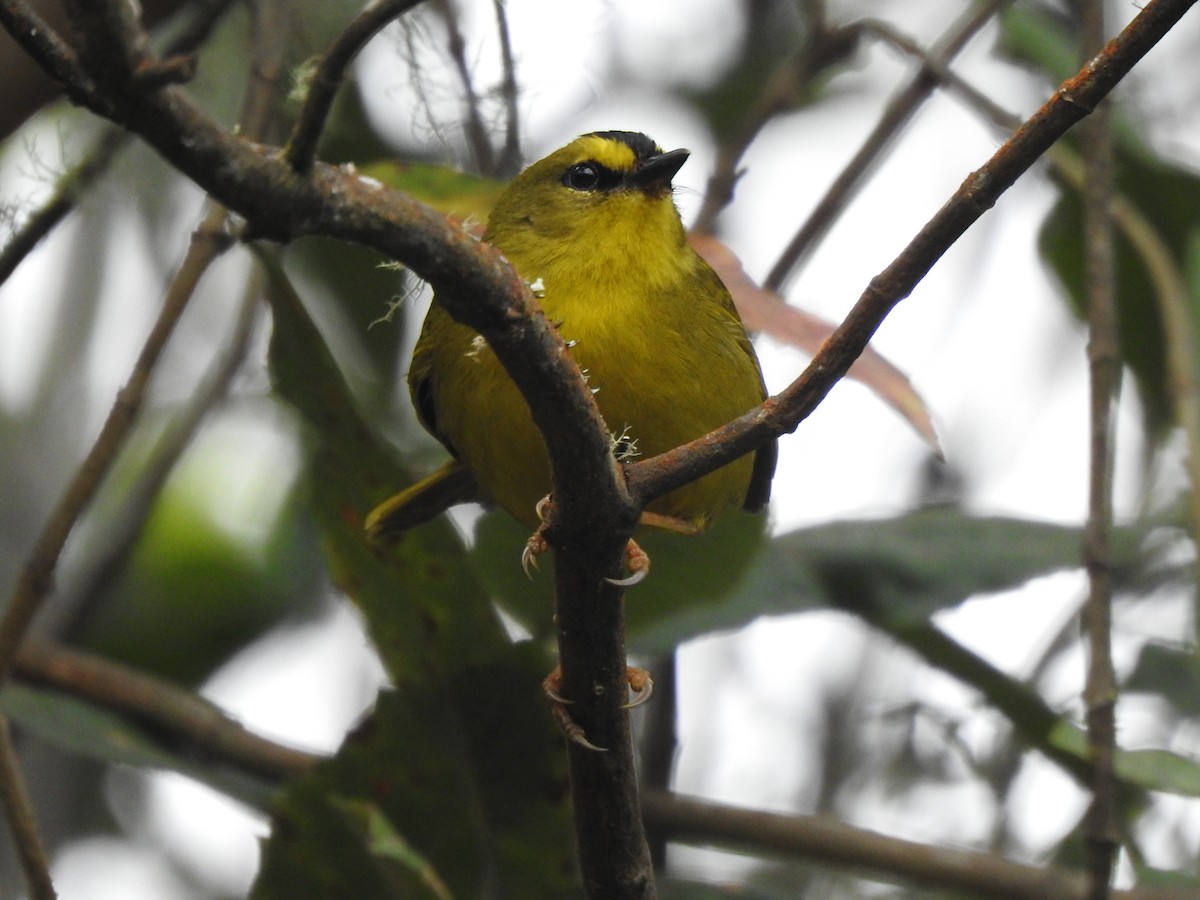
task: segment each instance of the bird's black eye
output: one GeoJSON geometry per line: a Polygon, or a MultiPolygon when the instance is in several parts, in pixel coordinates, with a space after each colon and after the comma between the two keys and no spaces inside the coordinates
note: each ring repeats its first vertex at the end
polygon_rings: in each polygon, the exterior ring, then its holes
{"type": "Polygon", "coordinates": [[[563,182],[566,186],[578,191],[592,191],[601,187],[602,177],[601,167],[594,163],[584,162],[569,167],[564,174],[563,182]]]}

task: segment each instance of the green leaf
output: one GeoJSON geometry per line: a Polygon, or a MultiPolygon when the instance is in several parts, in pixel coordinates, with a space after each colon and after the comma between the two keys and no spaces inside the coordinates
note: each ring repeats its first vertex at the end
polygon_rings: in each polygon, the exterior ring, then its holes
{"type": "Polygon", "coordinates": [[[411,480],[364,422],[331,355],[283,273],[270,263],[274,325],[269,356],[276,391],[300,413],[308,430],[310,502],[334,580],[359,607],[396,689],[379,697],[375,712],[349,737],[337,755],[281,798],[254,897],[429,896],[429,886],[413,871],[375,853],[364,830],[345,820],[345,802],[368,804],[386,818],[389,831],[428,863],[458,897],[478,896],[482,884],[500,885],[507,896],[564,897],[575,876],[572,833],[567,814],[562,742],[545,707],[540,681],[552,666],[541,647],[508,641],[486,593],[473,575],[461,540],[445,520],[408,532],[392,550],[369,546],[361,525],[368,510],[411,480]],[[334,797],[341,806],[341,818],[328,816],[334,797]],[[327,852],[328,841],[337,841],[337,853],[327,852]]]}
{"type": "Polygon", "coordinates": [[[1200,716],[1200,660],[1194,651],[1154,644],[1147,644],[1141,648],[1136,666],[1124,685],[1125,690],[1155,693],[1171,704],[1184,716],[1200,716]]]}
{"type": "MultiPolygon", "coordinates": [[[[1122,781],[1146,789],[1195,797],[1200,795],[1200,763],[1169,751],[1159,749],[1127,750],[1118,749],[1114,762],[1115,772],[1122,781]]],[[[1084,731],[1072,723],[1062,720],[1050,734],[1050,745],[1083,759],[1088,757],[1087,737],[1084,731]]]]}
{"type": "Polygon", "coordinates": [[[364,833],[367,849],[375,857],[396,862],[416,875],[438,900],[451,900],[452,896],[449,890],[428,861],[392,829],[391,825],[375,806],[357,801],[343,801],[341,805],[346,813],[358,821],[364,833]]]}
{"type": "MultiPolygon", "coordinates": [[[[972,595],[1014,588],[1037,576],[1078,566],[1081,529],[1015,519],[973,516],[955,508],[937,506],[890,519],[846,520],[793,531],[769,540],[762,540],[760,519],[739,515],[704,537],[716,539],[707,547],[691,538],[670,535],[680,552],[680,570],[667,578],[656,554],[650,579],[629,593],[630,639],[644,652],[658,651],[706,632],[740,627],[760,616],[832,607],[855,613],[872,621],[896,626],[923,623],[936,611],[957,605],[972,595]],[[663,592],[646,602],[651,584],[663,592]],[[671,596],[673,576],[682,588],[671,596]],[[736,557],[731,562],[723,555],[729,550],[736,557]]],[[[1132,559],[1139,533],[1127,529],[1118,531],[1118,558],[1132,559]]]]}
{"type": "Polygon", "coordinates": [[[1045,6],[1028,4],[1013,4],[1006,7],[998,16],[1001,27],[999,51],[1011,58],[1044,73],[1055,83],[1063,81],[1078,69],[1078,38],[1074,23],[1045,6]]]}
{"type": "MultiPolygon", "coordinates": [[[[1116,285],[1119,347],[1122,359],[1134,374],[1142,402],[1148,433],[1161,439],[1174,421],[1166,371],[1167,350],[1156,284],[1145,261],[1118,230],[1116,245],[1116,285]]],[[[1200,320],[1200,290],[1195,278],[1197,243],[1200,238],[1200,179],[1195,174],[1154,159],[1145,150],[1124,140],[1117,152],[1116,190],[1144,216],[1162,243],[1174,266],[1182,273],[1192,273],[1192,321],[1200,320]]],[[[1073,311],[1082,318],[1086,309],[1083,252],[1082,204],[1078,194],[1065,190],[1041,229],[1040,250],[1064,288],[1073,311]]]]}
{"type": "Polygon", "coordinates": [[[501,887],[505,896],[532,898],[570,897],[576,884],[565,802],[567,790],[561,737],[555,733],[542,704],[530,705],[527,698],[538,695],[545,659],[531,645],[521,645],[509,659],[465,673],[442,691],[434,688],[381,693],[374,713],[348,738],[336,757],[294,787],[275,806],[273,835],[267,845],[253,898],[418,897],[432,896],[426,866],[457,897],[482,896],[486,882],[501,887]],[[360,828],[348,835],[344,824],[329,824],[330,807],[350,802],[368,805],[386,819],[370,831],[360,828]],[[383,871],[406,870],[404,890],[378,894],[336,879],[337,869],[349,867],[357,879],[360,867],[381,883],[383,871]],[[397,867],[391,853],[380,853],[379,834],[386,827],[386,846],[395,852],[401,843],[423,865],[397,867]],[[329,851],[330,828],[340,835],[337,853],[329,851]]]}

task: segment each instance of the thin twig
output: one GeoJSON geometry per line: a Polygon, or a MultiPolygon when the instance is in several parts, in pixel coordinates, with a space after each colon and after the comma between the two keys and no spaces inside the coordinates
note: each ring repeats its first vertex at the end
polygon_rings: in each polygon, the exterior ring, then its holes
{"type": "Polygon", "coordinates": [[[13,677],[29,685],[52,688],[127,717],[148,728],[174,747],[197,757],[227,763],[253,774],[280,781],[309,772],[321,758],[259,737],[203,697],[163,680],[110,660],[50,642],[28,641],[21,647],[14,662],[13,677]]]}
{"type": "Polygon", "coordinates": [[[194,234],[187,256],[167,292],[162,308],[125,385],[119,392],[95,442],[53,510],[23,566],[0,623],[0,686],[7,676],[16,650],[53,585],[53,578],[62,549],[81,514],[93,498],[121,448],[139,412],[154,369],[200,278],[214,258],[230,244],[224,229],[224,210],[214,207],[194,234]]]}
{"type": "Polygon", "coordinates": [[[0,715],[0,804],[3,808],[16,846],[26,884],[33,900],[54,900],[57,895],[51,879],[48,860],[35,819],[32,805],[12,742],[8,719],[0,715]]]}
{"type": "Polygon", "coordinates": [[[712,173],[709,177],[701,207],[690,229],[696,234],[711,234],[715,228],[717,217],[732,200],[736,184],[741,176],[740,161],[764,127],[778,115],[794,107],[814,79],[853,51],[860,32],[856,24],[831,29],[825,21],[823,9],[814,5],[807,26],[808,39],[805,46],[781,62],[760,90],[756,91],[753,104],[731,138],[719,147],[712,173]]]}
{"type": "Polygon", "coordinates": [[[87,189],[108,170],[117,153],[131,139],[129,133],[114,126],[109,126],[83,160],[64,174],[59,180],[53,196],[27,219],[0,251],[0,284],[4,283],[40,241],[71,212],[87,189]]]}
{"type": "MultiPolygon", "coordinates": [[[[997,900],[1084,900],[1088,895],[1085,875],[1079,872],[1014,863],[993,853],[933,846],[884,835],[846,824],[829,816],[784,815],[741,809],[658,791],[646,791],[643,803],[648,826],[664,831],[673,840],[797,856],[827,866],[848,866],[874,871],[889,879],[900,878],[926,887],[997,900]]],[[[1111,900],[1186,900],[1195,896],[1195,888],[1144,887],[1114,892],[1111,900]]]]}
{"type": "MultiPolygon", "coordinates": [[[[1109,105],[1103,102],[1084,126],[1085,181],[1083,195],[1084,260],[1089,332],[1090,440],[1089,509],[1082,551],[1089,579],[1088,599],[1083,614],[1089,662],[1083,696],[1086,708],[1088,747],[1092,763],[1092,800],[1084,836],[1090,900],[1107,900],[1120,839],[1115,774],[1117,684],[1112,659],[1112,560],[1113,474],[1115,455],[1115,409],[1119,392],[1121,363],[1117,337],[1113,227],[1110,213],[1113,179],[1113,160],[1109,105]]],[[[1085,61],[1102,48],[1105,36],[1103,0],[1089,0],[1081,9],[1081,55],[1085,61]]]]}
{"type": "Polygon", "coordinates": [[[338,91],[345,79],[349,65],[370,40],[392,21],[421,3],[424,0],[372,0],[347,26],[337,37],[326,52],[309,81],[308,91],[285,151],[285,159],[295,171],[302,174],[310,171],[314,161],[318,142],[338,91]]]}
{"type": "Polygon", "coordinates": [[[495,154],[490,142],[489,131],[483,119],[480,98],[473,81],[471,70],[466,58],[466,42],[459,25],[458,17],[453,0],[436,0],[434,6],[441,16],[446,26],[448,39],[448,51],[463,90],[466,137],[472,154],[476,171],[490,177],[496,174],[495,154]]]}
{"type": "Polygon", "coordinates": [[[502,178],[510,177],[516,174],[521,164],[521,146],[518,83],[506,9],[506,0],[493,0],[500,46],[503,74],[500,88],[505,110],[505,139],[497,162],[495,175],[502,178]]]}
{"type": "MultiPolygon", "coordinates": [[[[939,68],[947,65],[994,14],[1012,0],[991,0],[970,9],[922,59],[922,67],[904,88],[892,97],[876,125],[859,149],[834,180],[781,254],[764,281],[764,290],[779,292],[789,276],[801,266],[865,182],[867,174],[882,160],[891,142],[937,85],[940,78],[926,60],[933,61],[939,68]]],[[[863,22],[864,30],[877,36],[890,33],[879,22],[863,22]]]]}
{"type": "Polygon", "coordinates": [[[122,569],[144,528],[159,492],[204,420],[227,394],[230,384],[244,361],[261,307],[262,280],[257,267],[248,278],[227,349],[205,377],[184,410],[174,418],[156,442],[140,469],[137,479],[122,500],[121,509],[112,516],[111,523],[98,541],[101,545],[84,573],[63,589],[61,608],[68,613],[53,631],[67,640],[85,629],[97,602],[105,596],[105,589],[122,569]]]}

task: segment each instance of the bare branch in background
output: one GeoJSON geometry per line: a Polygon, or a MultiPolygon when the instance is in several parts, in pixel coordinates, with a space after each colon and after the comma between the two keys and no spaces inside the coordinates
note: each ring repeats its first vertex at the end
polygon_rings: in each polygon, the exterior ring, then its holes
{"type": "Polygon", "coordinates": [[[53,579],[63,547],[83,512],[94,497],[129,434],[143,403],[152,375],[163,350],[202,276],[213,260],[229,246],[230,240],[224,229],[224,210],[214,208],[194,234],[189,252],[167,293],[160,314],[91,449],[56,505],[26,561],[0,620],[0,685],[6,679],[17,649],[53,586],[53,579]]]}
{"type": "Polygon", "coordinates": [[[475,169],[479,173],[490,177],[496,175],[497,169],[494,151],[491,144],[490,131],[483,117],[481,99],[475,86],[471,68],[466,56],[466,42],[459,25],[458,15],[454,5],[455,0],[436,0],[433,6],[442,18],[447,30],[449,54],[463,90],[465,128],[467,143],[471,151],[475,169]]]}
{"type": "MultiPolygon", "coordinates": [[[[739,809],[684,796],[648,790],[643,799],[648,824],[671,835],[673,840],[794,855],[824,865],[863,868],[930,888],[997,900],[1084,900],[1089,897],[1084,873],[1015,863],[990,853],[930,846],[851,826],[827,816],[793,816],[739,809]]],[[[1145,887],[1113,892],[1110,900],[1187,900],[1195,891],[1165,887],[1145,887]]]]}
{"type": "MultiPolygon", "coordinates": [[[[859,149],[830,185],[773,266],[763,283],[764,289],[779,292],[787,278],[801,266],[860,189],[870,171],[884,156],[891,143],[940,81],[935,69],[924,63],[921,69],[889,102],[878,122],[859,149]]],[[[1011,0],[992,0],[971,8],[958,23],[954,24],[927,55],[939,67],[947,65],[994,15],[1011,0]]],[[[865,33],[878,35],[881,30],[881,23],[865,22],[860,25],[865,33]]]]}
{"type": "Polygon", "coordinates": [[[112,523],[99,541],[100,547],[84,574],[63,590],[61,608],[65,613],[53,632],[66,640],[86,629],[97,602],[105,596],[105,590],[121,572],[141,535],[161,490],[206,418],[227,395],[231,382],[244,362],[261,308],[262,277],[256,269],[248,279],[227,348],[198,386],[186,407],[169,423],[140,467],[137,478],[122,498],[121,508],[112,517],[112,523]]]}
{"type": "Polygon", "coordinates": [[[4,283],[27,256],[77,205],[79,200],[92,184],[105,174],[121,148],[129,142],[130,135],[122,129],[109,126],[81,162],[69,170],[59,179],[52,197],[26,220],[0,251],[0,284],[4,283]]]}
{"type": "MultiPolygon", "coordinates": [[[[1083,189],[1085,275],[1089,332],[1088,348],[1090,405],[1089,508],[1082,550],[1090,586],[1083,618],[1087,647],[1088,667],[1083,695],[1086,711],[1089,756],[1092,761],[1092,798],[1084,835],[1090,900],[1107,900],[1121,838],[1117,807],[1115,765],[1117,684],[1112,657],[1113,552],[1112,547],[1114,462],[1116,449],[1115,418],[1122,369],[1116,326],[1116,275],[1113,224],[1110,211],[1113,192],[1114,166],[1109,104],[1101,103],[1083,126],[1085,178],[1083,189]]],[[[1102,49],[1106,36],[1103,0],[1088,0],[1081,7],[1081,57],[1085,62],[1102,49]]]]}
{"type": "Polygon", "coordinates": [[[12,742],[8,718],[0,715],[0,799],[18,855],[27,887],[33,900],[54,900],[57,895],[51,879],[48,860],[33,813],[33,808],[12,742]]]}
{"type": "MultiPolygon", "coordinates": [[[[1155,226],[1130,199],[1115,191],[1108,208],[1113,223],[1144,265],[1154,289],[1154,296],[1163,325],[1167,376],[1166,387],[1176,422],[1186,438],[1187,450],[1185,461],[1189,484],[1185,500],[1188,510],[1187,519],[1194,542],[1200,547],[1200,385],[1197,380],[1200,356],[1197,352],[1188,286],[1167,242],[1155,226]]],[[[1020,126],[1021,118],[1001,107],[983,92],[925,53],[919,46],[893,31],[878,32],[896,48],[922,59],[928,70],[936,74],[940,83],[1001,132],[1013,131],[1020,126]]],[[[1077,152],[1067,144],[1060,143],[1048,149],[1044,157],[1057,181],[1082,195],[1086,181],[1083,162],[1077,152]]],[[[1198,555],[1196,572],[1200,577],[1200,559],[1198,555]]],[[[1200,615],[1194,619],[1200,629],[1200,615]]]]}
{"type": "Polygon", "coordinates": [[[27,685],[54,689],[126,717],[168,739],[171,746],[183,754],[216,759],[258,776],[280,781],[309,772],[322,758],[258,737],[206,699],[159,678],[103,658],[49,642],[29,641],[19,650],[13,666],[13,677],[27,685]]]}
{"type": "Polygon", "coordinates": [[[391,22],[421,3],[424,0],[373,0],[342,31],[322,57],[309,81],[304,103],[287,144],[285,157],[294,170],[302,174],[310,171],[316,155],[317,144],[337,94],[345,79],[349,66],[369,41],[391,22]]]}
{"type": "Polygon", "coordinates": [[[496,164],[495,176],[503,178],[513,177],[519,170],[522,162],[519,105],[519,91],[516,73],[516,66],[512,48],[505,0],[493,0],[494,5],[503,72],[500,89],[505,111],[505,133],[503,146],[496,164]]]}
{"type": "Polygon", "coordinates": [[[735,131],[733,138],[718,148],[714,169],[709,178],[701,208],[690,229],[696,234],[712,234],[719,214],[732,201],[736,184],[741,174],[740,161],[763,128],[778,115],[794,107],[814,79],[854,51],[860,31],[856,25],[830,28],[824,16],[823,6],[815,3],[808,13],[809,32],[805,46],[782,62],[757,94],[751,109],[735,131]]]}

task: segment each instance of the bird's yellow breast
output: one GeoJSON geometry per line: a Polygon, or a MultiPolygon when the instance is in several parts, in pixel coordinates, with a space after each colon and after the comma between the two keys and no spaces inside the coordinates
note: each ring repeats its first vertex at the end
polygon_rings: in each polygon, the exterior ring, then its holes
{"type": "MultiPolygon", "coordinates": [[[[700,436],[755,406],[766,396],[757,362],[725,286],[689,245],[669,192],[669,178],[638,181],[634,146],[608,137],[587,135],[525,170],[501,196],[484,238],[501,250],[526,281],[540,284],[541,306],[567,342],[572,356],[584,372],[613,438],[615,450],[627,459],[652,457],[700,436]],[[596,163],[611,182],[628,177],[630,184],[592,191],[579,189],[569,181],[575,168],[596,163]]],[[[535,504],[552,489],[544,447],[525,402],[480,335],[455,322],[436,304],[428,315],[414,355],[409,383],[427,424],[472,472],[484,494],[531,528],[536,525],[535,504]]],[[[703,527],[712,516],[745,498],[753,462],[748,456],[654,501],[649,510],[703,527]]]]}

